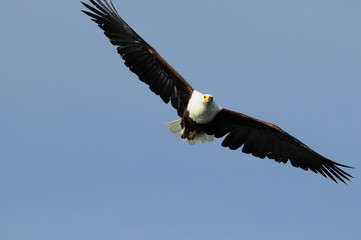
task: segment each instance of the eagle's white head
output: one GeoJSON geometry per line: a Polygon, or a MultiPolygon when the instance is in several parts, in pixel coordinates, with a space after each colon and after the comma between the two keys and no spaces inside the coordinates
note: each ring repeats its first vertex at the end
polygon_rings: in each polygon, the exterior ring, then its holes
{"type": "Polygon", "coordinates": [[[188,103],[187,110],[189,111],[189,115],[192,120],[198,123],[202,124],[211,122],[217,114],[222,108],[214,101],[213,100],[213,96],[209,94],[204,94],[194,90],[190,99],[188,103]]]}
{"type": "Polygon", "coordinates": [[[209,94],[205,94],[204,93],[203,98],[204,103],[210,104],[213,100],[213,96],[209,94]]]}

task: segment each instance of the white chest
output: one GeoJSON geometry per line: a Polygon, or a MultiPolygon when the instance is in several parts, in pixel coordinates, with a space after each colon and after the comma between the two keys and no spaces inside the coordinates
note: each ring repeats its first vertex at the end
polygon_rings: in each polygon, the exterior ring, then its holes
{"type": "Polygon", "coordinates": [[[188,104],[187,108],[189,113],[189,117],[194,121],[197,123],[202,124],[208,123],[212,121],[215,117],[222,109],[223,108],[213,101],[209,103],[204,102],[203,98],[204,94],[201,93],[195,90],[194,90],[188,104]]]}

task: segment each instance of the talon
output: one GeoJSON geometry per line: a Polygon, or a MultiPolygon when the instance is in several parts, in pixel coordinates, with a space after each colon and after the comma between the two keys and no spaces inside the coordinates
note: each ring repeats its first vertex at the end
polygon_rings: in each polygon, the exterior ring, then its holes
{"type": "Polygon", "coordinates": [[[196,131],[193,131],[189,133],[187,137],[188,140],[193,140],[194,139],[196,135],[196,131]]]}
{"type": "Polygon", "coordinates": [[[185,128],[183,128],[180,134],[181,138],[184,139],[187,137],[186,133],[185,128]]]}

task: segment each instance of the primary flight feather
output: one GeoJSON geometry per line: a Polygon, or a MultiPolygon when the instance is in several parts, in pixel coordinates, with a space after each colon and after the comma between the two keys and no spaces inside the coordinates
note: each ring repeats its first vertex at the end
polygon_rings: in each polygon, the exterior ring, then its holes
{"type": "Polygon", "coordinates": [[[221,145],[234,150],[242,147],[243,152],[261,158],[267,157],[276,161],[285,163],[289,160],[293,166],[318,173],[335,181],[339,180],[345,183],[345,179],[350,181],[351,175],[339,167],[351,168],[333,161],[322,156],[274,124],[259,120],[246,115],[223,108],[214,101],[212,95],[202,93],[196,90],[146,42],[120,17],[111,1],[90,0],[93,6],[81,2],[89,11],[82,11],[90,16],[104,32],[112,44],[116,46],[127,67],[138,76],[141,81],[147,84],[154,93],[160,96],[165,103],[170,103],[176,109],[180,119],[169,123],[169,130],[191,144],[198,142],[204,143],[217,138],[225,137],[221,145]]]}

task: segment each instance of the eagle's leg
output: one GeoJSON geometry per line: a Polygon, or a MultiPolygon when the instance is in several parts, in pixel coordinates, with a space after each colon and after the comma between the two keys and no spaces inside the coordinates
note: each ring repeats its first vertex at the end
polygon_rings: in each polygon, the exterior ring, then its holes
{"type": "Polygon", "coordinates": [[[181,138],[184,139],[187,137],[186,131],[185,128],[182,128],[181,132],[180,133],[181,138]]]}
{"type": "Polygon", "coordinates": [[[187,136],[188,141],[189,140],[193,140],[195,137],[197,132],[195,131],[190,131],[187,136]]]}
{"type": "Polygon", "coordinates": [[[181,125],[182,129],[180,134],[181,138],[185,139],[192,140],[194,139],[197,133],[197,132],[194,127],[195,122],[189,117],[189,113],[186,109],[186,111],[184,111],[183,116],[181,121],[181,125]]]}
{"type": "Polygon", "coordinates": [[[183,128],[182,129],[182,130],[180,134],[181,138],[185,139],[192,140],[195,138],[197,132],[195,131],[190,131],[189,129],[183,128]]]}
{"type": "Polygon", "coordinates": [[[188,126],[189,128],[189,124],[186,117],[183,117],[181,121],[181,125],[182,129],[180,135],[182,139],[184,139],[188,138],[189,131],[188,126]]]}

